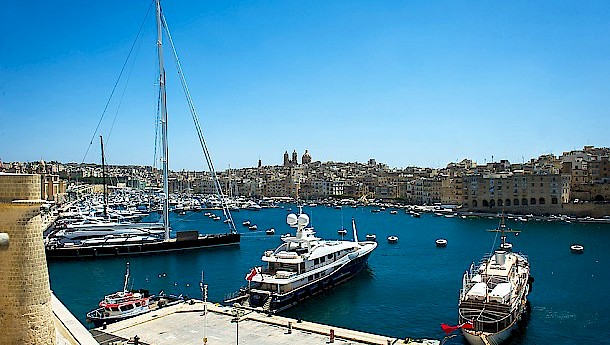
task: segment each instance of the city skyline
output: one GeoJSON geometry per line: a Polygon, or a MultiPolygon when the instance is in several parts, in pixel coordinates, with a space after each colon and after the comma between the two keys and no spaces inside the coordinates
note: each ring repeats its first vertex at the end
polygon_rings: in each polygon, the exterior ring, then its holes
{"type": "MultiPolygon", "coordinates": [[[[516,163],[548,153],[556,155],[588,145],[608,147],[606,131],[610,124],[609,107],[610,48],[604,40],[610,28],[610,4],[603,2],[526,3],[397,2],[367,3],[287,2],[273,3],[218,2],[200,3],[164,2],[164,12],[189,83],[216,169],[252,167],[261,159],[264,165],[282,165],[282,152],[296,150],[300,157],[307,148],[315,161],[365,162],[371,158],[394,167],[417,166],[437,168],[467,158],[480,163],[503,159],[516,163]]],[[[97,135],[92,134],[151,1],[80,4],[71,0],[58,4],[36,2],[7,4],[10,15],[1,25],[2,32],[14,32],[0,39],[6,49],[0,60],[0,160],[5,161],[52,160],[81,163],[92,140],[85,162],[99,163],[99,134],[105,135],[107,164],[153,165],[156,100],[156,79],[154,14],[149,14],[143,26],[142,37],[133,50],[138,59],[125,65],[129,83],[120,82],[97,135]]],[[[207,170],[188,112],[165,38],[168,79],[170,170],[207,170]]]]}

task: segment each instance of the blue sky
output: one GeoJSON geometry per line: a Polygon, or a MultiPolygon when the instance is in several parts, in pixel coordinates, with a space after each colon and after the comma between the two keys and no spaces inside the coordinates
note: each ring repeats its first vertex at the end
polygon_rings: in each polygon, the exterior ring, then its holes
{"type": "MultiPolygon", "coordinates": [[[[370,157],[395,167],[416,166],[443,167],[449,162],[469,157],[481,164],[494,158],[517,162],[548,153],[556,154],[587,145],[608,146],[610,119],[610,1],[243,1],[205,1],[167,0],[162,5],[217,169],[255,166],[259,158],[266,164],[281,164],[284,151],[310,151],[314,160],[366,162],[370,157]]],[[[66,1],[33,1],[5,3],[0,30],[0,160],[7,161],[55,160],[81,162],[114,84],[149,6],[150,0],[112,1],[100,2],[66,1]]],[[[122,79],[99,130],[107,142],[107,161],[112,164],[153,164],[157,91],[154,13],[147,17],[135,59],[127,64],[128,84],[122,79]]],[[[167,49],[170,162],[171,169],[202,170],[206,167],[170,55],[167,49]]],[[[84,161],[99,163],[99,133],[84,161]]]]}

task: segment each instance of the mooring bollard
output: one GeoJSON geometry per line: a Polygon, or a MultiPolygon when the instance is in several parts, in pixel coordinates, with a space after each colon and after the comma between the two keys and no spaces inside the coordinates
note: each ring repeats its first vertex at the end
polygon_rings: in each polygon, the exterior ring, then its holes
{"type": "Polygon", "coordinates": [[[389,338],[387,341],[387,345],[391,345],[392,342],[389,338]]]}
{"type": "Polygon", "coordinates": [[[330,332],[330,336],[329,343],[334,343],[335,334],[334,329],[331,329],[330,332]]]}
{"type": "Polygon", "coordinates": [[[139,341],[140,339],[136,334],[133,339],[134,341],[134,345],[139,345],[139,341]]]}
{"type": "Polygon", "coordinates": [[[292,333],[292,323],[290,320],[288,323],[288,329],[287,333],[290,334],[292,333]]]}

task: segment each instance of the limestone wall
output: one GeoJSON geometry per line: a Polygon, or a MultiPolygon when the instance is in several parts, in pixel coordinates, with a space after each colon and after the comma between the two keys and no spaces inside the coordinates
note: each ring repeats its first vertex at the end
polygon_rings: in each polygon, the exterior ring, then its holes
{"type": "Polygon", "coordinates": [[[55,344],[55,330],[52,317],[51,300],[48,272],[42,237],[40,210],[40,176],[34,175],[0,174],[0,232],[9,233],[9,246],[0,251],[0,344],[55,344]]]}

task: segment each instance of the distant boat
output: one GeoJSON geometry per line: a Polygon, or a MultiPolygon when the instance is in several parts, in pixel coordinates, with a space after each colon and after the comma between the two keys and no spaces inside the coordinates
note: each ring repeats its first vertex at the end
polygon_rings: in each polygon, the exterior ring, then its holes
{"type": "Polygon", "coordinates": [[[244,221],[242,223],[243,226],[250,226],[251,224],[252,223],[248,220],[244,221]]]}
{"type": "Polygon", "coordinates": [[[255,224],[250,226],[249,225],[249,230],[257,230],[257,225],[255,224]]]}
{"type": "Polygon", "coordinates": [[[437,247],[446,247],[448,242],[446,241],[448,240],[440,238],[435,241],[437,247]]]}
{"type": "Polygon", "coordinates": [[[388,237],[387,236],[388,243],[397,243],[398,241],[398,237],[393,235],[388,237]]]}
{"type": "Polygon", "coordinates": [[[367,234],[366,236],[366,240],[369,241],[376,241],[376,235],[374,234],[367,234]]]}
{"type": "Polygon", "coordinates": [[[273,228],[269,228],[271,229],[268,229],[264,232],[268,235],[274,235],[275,233],[275,229],[273,228]]]}

